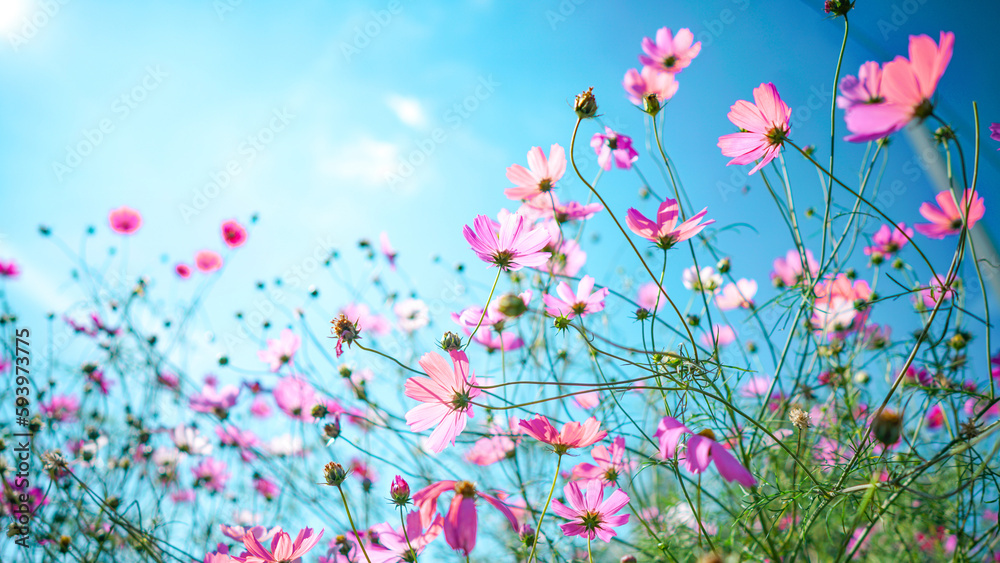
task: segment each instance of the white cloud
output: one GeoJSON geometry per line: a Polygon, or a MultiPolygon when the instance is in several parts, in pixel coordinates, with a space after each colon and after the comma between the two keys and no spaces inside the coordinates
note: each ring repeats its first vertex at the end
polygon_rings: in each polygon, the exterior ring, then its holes
{"type": "Polygon", "coordinates": [[[399,147],[391,142],[380,141],[366,136],[359,139],[350,139],[347,145],[338,147],[324,147],[320,149],[321,153],[318,166],[322,174],[342,180],[358,182],[371,187],[383,185],[388,174],[395,172],[398,164],[399,147]]]}
{"type": "Polygon", "coordinates": [[[428,121],[422,104],[416,99],[394,94],[392,94],[386,97],[386,104],[404,124],[412,127],[419,128],[425,127],[428,121]]]}

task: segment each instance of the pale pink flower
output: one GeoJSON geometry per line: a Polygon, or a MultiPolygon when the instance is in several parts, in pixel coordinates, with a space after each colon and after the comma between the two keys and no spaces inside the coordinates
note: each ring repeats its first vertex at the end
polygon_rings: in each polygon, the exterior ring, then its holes
{"type": "Polygon", "coordinates": [[[554,220],[561,223],[577,220],[586,220],[604,208],[600,203],[583,204],[573,201],[563,204],[554,192],[550,192],[547,197],[538,197],[525,201],[517,211],[529,221],[544,220],[554,220]]]}
{"type": "Polygon", "coordinates": [[[216,271],[222,267],[222,257],[217,252],[210,250],[200,250],[195,255],[195,264],[198,270],[204,273],[208,273],[216,271]]]}
{"type": "Polygon", "coordinates": [[[519,270],[523,267],[539,267],[551,258],[543,249],[548,242],[548,234],[543,228],[531,228],[525,218],[515,212],[503,218],[502,223],[498,223],[484,215],[478,215],[473,222],[475,230],[467,225],[462,229],[464,236],[480,259],[505,271],[519,270]]]}
{"type": "Polygon", "coordinates": [[[179,425],[169,432],[170,437],[179,451],[193,455],[207,455],[212,453],[213,447],[210,441],[205,437],[201,435],[197,428],[183,425],[179,425]]]}
{"type": "Polygon", "coordinates": [[[263,542],[271,539],[277,532],[282,531],[278,525],[269,530],[263,526],[254,526],[249,528],[239,525],[231,525],[220,524],[220,531],[227,537],[242,542],[243,537],[248,533],[253,534],[258,540],[263,542]]]}
{"type": "Polygon", "coordinates": [[[267,418],[271,413],[271,408],[263,397],[256,397],[251,404],[250,411],[256,418],[267,418]]]}
{"type": "Polygon", "coordinates": [[[677,201],[667,197],[659,206],[655,221],[647,218],[634,208],[630,208],[627,213],[626,222],[629,228],[636,234],[656,244],[661,248],[668,249],[677,243],[690,239],[699,233],[708,225],[715,223],[714,219],[700,223],[707,212],[707,207],[682,223],[678,223],[680,213],[677,201]]]}
{"type": "MultiPolygon", "coordinates": [[[[489,352],[493,352],[501,350],[508,352],[519,349],[524,346],[524,342],[514,331],[506,330],[501,333],[491,330],[480,330],[475,333],[472,340],[484,346],[489,352]]],[[[465,334],[471,334],[468,330],[465,334]]]]}
{"type": "Polygon", "coordinates": [[[478,528],[478,518],[476,508],[476,497],[481,498],[497,509],[507,518],[515,532],[519,529],[517,520],[510,508],[497,497],[478,491],[472,482],[447,480],[431,484],[413,495],[413,500],[423,522],[433,522],[439,497],[447,491],[454,491],[455,495],[450,502],[448,511],[445,515],[443,525],[446,541],[452,549],[460,550],[467,557],[475,547],[478,528]]]}
{"type": "Polygon", "coordinates": [[[550,146],[549,158],[546,157],[541,147],[533,147],[527,154],[529,170],[518,164],[515,164],[507,168],[506,177],[518,187],[505,189],[505,195],[511,200],[529,200],[549,192],[564,174],[566,169],[566,161],[564,148],[557,144],[550,146]]]}
{"type": "Polygon", "coordinates": [[[454,444],[456,438],[466,427],[466,419],[474,416],[471,401],[482,393],[476,387],[476,375],[470,371],[467,355],[461,351],[452,351],[451,356],[453,366],[449,366],[443,357],[435,353],[425,353],[418,362],[429,377],[410,377],[405,384],[405,395],[422,403],[406,413],[406,422],[414,432],[420,432],[435,427],[427,442],[427,447],[436,453],[441,452],[449,443],[454,444]]]}
{"type": "Polygon", "coordinates": [[[754,304],[753,298],[757,292],[758,286],[756,281],[742,278],[733,283],[730,283],[723,287],[720,293],[716,295],[715,302],[718,308],[724,311],[739,308],[753,308],[754,304]]]}
{"type": "Polygon", "coordinates": [[[656,310],[658,311],[666,305],[667,301],[665,292],[661,291],[656,282],[647,282],[640,286],[637,297],[637,302],[641,308],[651,311],[656,310]]]}
{"type": "Polygon", "coordinates": [[[661,106],[675,95],[680,85],[673,73],[660,71],[652,67],[646,66],[640,71],[633,68],[628,70],[623,80],[623,86],[630,101],[637,106],[644,106],[646,96],[654,95],[661,106]]]}
{"type": "Polygon", "coordinates": [[[166,387],[173,390],[178,390],[180,384],[178,376],[172,373],[168,372],[161,372],[157,374],[157,382],[166,387]]]}
{"type": "Polygon", "coordinates": [[[587,447],[603,439],[607,435],[606,431],[600,429],[600,422],[594,417],[590,417],[583,423],[572,421],[563,425],[562,429],[558,431],[544,415],[537,415],[533,420],[519,420],[519,426],[525,433],[542,442],[551,445],[556,453],[560,455],[564,454],[571,449],[587,447]]]}
{"type": "Polygon", "coordinates": [[[406,561],[411,557],[419,554],[442,532],[444,524],[443,518],[440,514],[436,515],[432,521],[425,523],[418,510],[407,514],[405,533],[401,530],[397,530],[387,523],[377,524],[371,528],[372,535],[378,537],[378,543],[366,547],[372,563],[396,563],[406,561]],[[410,554],[411,547],[414,553],[410,554]]]}
{"type": "Polygon", "coordinates": [[[933,112],[932,97],[939,81],[951,59],[954,45],[954,34],[950,32],[940,32],[940,46],[926,35],[910,36],[909,45],[910,60],[900,56],[882,66],[880,92],[884,100],[878,103],[864,103],[852,105],[845,114],[846,127],[853,133],[844,139],[853,142],[865,142],[886,136],[901,129],[913,118],[924,119],[933,112]]]}
{"type": "Polygon", "coordinates": [[[315,546],[321,538],[325,530],[321,530],[316,536],[311,528],[304,528],[297,535],[293,543],[289,534],[283,531],[278,531],[271,541],[270,549],[265,548],[254,534],[249,531],[242,539],[247,552],[233,559],[242,563],[286,563],[298,560],[315,546]]]}
{"type": "Polygon", "coordinates": [[[609,543],[617,534],[614,528],[628,523],[630,514],[616,514],[629,503],[630,498],[623,490],[617,489],[605,500],[603,491],[604,485],[600,479],[587,481],[585,491],[581,490],[579,482],[570,482],[563,488],[568,506],[554,499],[551,504],[554,513],[571,521],[560,525],[565,536],[581,535],[590,540],[597,538],[609,543]]]}
{"type": "Polygon", "coordinates": [[[713,267],[709,266],[702,267],[700,270],[695,266],[691,266],[682,272],[682,283],[685,288],[694,291],[712,294],[716,293],[723,282],[723,278],[716,271],[713,267]]]}
{"type": "Polygon", "coordinates": [[[710,430],[697,434],[675,419],[669,416],[662,419],[654,436],[658,438],[661,458],[674,459],[680,437],[685,434],[689,435],[686,445],[686,454],[683,462],[688,471],[697,474],[702,473],[713,460],[721,476],[729,482],[735,481],[746,487],[754,487],[756,480],[750,472],[738,462],[736,458],[721,444],[714,440],[714,435],[710,430]]]}
{"type": "Polygon", "coordinates": [[[721,348],[726,346],[734,342],[736,337],[734,329],[728,325],[722,325],[716,324],[711,327],[711,331],[703,333],[700,339],[701,344],[707,348],[712,349],[716,347],[721,348]]]}
{"type": "Polygon", "coordinates": [[[872,245],[864,248],[865,255],[882,258],[889,258],[893,256],[909,242],[909,238],[912,238],[914,231],[906,226],[906,223],[900,223],[895,227],[888,225],[882,225],[878,231],[872,236],[872,245]]]}
{"type": "Polygon", "coordinates": [[[840,94],[836,99],[837,107],[844,109],[849,109],[857,105],[866,104],[876,104],[884,101],[881,91],[882,70],[879,64],[873,61],[869,61],[862,64],[856,77],[852,75],[845,76],[839,84],[840,94]]]}
{"type": "Polygon", "coordinates": [[[128,235],[134,234],[142,225],[142,218],[139,212],[126,206],[113,210],[109,214],[109,222],[112,230],[118,233],[128,235]]]}
{"type": "Polygon", "coordinates": [[[624,437],[619,436],[613,440],[610,447],[599,444],[591,450],[592,457],[596,464],[580,463],[573,468],[571,476],[572,480],[582,480],[586,481],[596,479],[605,484],[616,484],[622,476],[632,472],[638,464],[633,461],[626,461],[625,456],[626,451],[624,437]]]}
{"type": "Polygon", "coordinates": [[[609,127],[605,126],[605,133],[594,133],[590,143],[596,154],[601,168],[607,171],[612,168],[612,159],[617,167],[623,169],[630,169],[632,165],[638,158],[638,152],[632,147],[632,138],[615,132],[609,127]]]}
{"type": "MultiPolygon", "coordinates": [[[[918,307],[922,306],[929,311],[936,306],[939,299],[945,301],[956,298],[957,293],[953,286],[949,288],[946,284],[947,279],[940,274],[934,274],[926,288],[920,289],[914,297],[914,302],[918,307]]],[[[945,307],[944,303],[941,308],[945,307]]]]}
{"type": "Polygon", "coordinates": [[[230,385],[223,387],[220,391],[213,383],[206,383],[200,392],[191,396],[189,400],[189,405],[191,409],[197,412],[216,414],[220,418],[225,418],[228,414],[229,409],[235,405],[241,388],[234,385],[230,385]]]}
{"type": "Polygon", "coordinates": [[[546,245],[546,250],[551,251],[551,257],[542,265],[540,269],[555,276],[573,277],[577,275],[587,260],[587,255],[576,241],[567,237],[561,241],[559,245],[552,244],[546,245]]]}
{"type": "Polygon", "coordinates": [[[429,324],[429,308],[425,302],[419,299],[413,298],[408,298],[397,303],[394,308],[400,330],[408,334],[423,328],[429,324]]]}
{"type": "Polygon", "coordinates": [[[978,196],[977,191],[966,189],[963,194],[962,202],[957,207],[954,195],[949,191],[939,192],[935,198],[938,205],[937,207],[928,202],[923,203],[919,209],[920,214],[932,223],[915,224],[915,229],[922,234],[933,239],[942,239],[947,236],[960,233],[964,224],[971,230],[978,221],[983,218],[985,211],[984,199],[978,196]]]}
{"type": "Polygon", "coordinates": [[[694,42],[694,34],[687,28],[680,28],[675,36],[669,28],[664,27],[657,30],[655,42],[650,38],[644,37],[642,43],[642,48],[645,53],[638,58],[644,66],[652,67],[670,73],[677,73],[688,66],[701,51],[701,42],[694,42]]]}
{"type": "Polygon", "coordinates": [[[299,376],[291,375],[279,380],[273,391],[273,396],[278,407],[290,417],[307,423],[315,421],[310,410],[319,403],[313,386],[299,376]]]}
{"type": "Polygon", "coordinates": [[[481,466],[490,465],[505,459],[511,455],[517,444],[512,438],[506,435],[500,434],[477,440],[465,455],[465,459],[471,463],[481,466]]]}
{"type": "Polygon", "coordinates": [[[830,333],[836,333],[860,329],[864,327],[869,313],[869,308],[865,306],[859,308],[855,305],[866,303],[871,299],[873,293],[868,283],[863,280],[851,280],[845,273],[841,273],[832,278],[827,278],[817,283],[814,290],[815,299],[812,317],[810,321],[814,329],[830,333]]]}
{"type": "Polygon", "coordinates": [[[261,350],[257,352],[258,357],[261,361],[269,363],[270,371],[277,372],[283,365],[287,364],[291,365],[293,357],[299,348],[302,340],[290,330],[286,328],[281,333],[279,339],[267,339],[267,350],[261,350]]]}
{"type": "Polygon", "coordinates": [[[191,489],[179,489],[172,492],[170,496],[172,501],[177,504],[192,503],[196,500],[196,492],[191,489]]]}
{"type": "Polygon", "coordinates": [[[554,317],[564,317],[568,319],[598,312],[605,308],[604,302],[609,292],[608,287],[593,291],[595,281],[593,277],[586,275],[580,279],[575,294],[567,282],[563,281],[558,284],[556,290],[556,295],[546,294],[542,295],[548,314],[554,317]]]}
{"type": "Polygon", "coordinates": [[[581,409],[589,410],[598,406],[601,402],[601,393],[597,391],[593,391],[591,392],[576,394],[572,397],[574,403],[581,409]]]}
{"type": "Polygon", "coordinates": [[[235,248],[244,244],[247,238],[247,233],[245,228],[235,220],[228,220],[223,222],[221,228],[224,241],[228,247],[235,248]]]}
{"type": "Polygon", "coordinates": [[[192,468],[192,472],[195,478],[195,485],[203,485],[210,490],[216,492],[221,492],[225,487],[230,475],[227,471],[228,466],[225,462],[209,457],[204,459],[196,466],[192,468]]]}
{"type": "MultiPolygon", "coordinates": [[[[806,279],[803,275],[803,270],[801,256],[797,250],[793,249],[788,251],[784,257],[780,257],[774,260],[771,278],[775,285],[779,287],[791,287],[800,283],[806,279]]],[[[815,278],[819,270],[819,266],[810,250],[806,249],[806,266],[809,271],[809,279],[815,278]]]]}
{"type": "Polygon", "coordinates": [[[387,334],[391,331],[391,325],[390,321],[379,315],[372,313],[368,306],[362,303],[350,303],[342,308],[340,311],[347,319],[353,322],[361,329],[376,336],[383,336],[387,334]]]}
{"type": "Polygon", "coordinates": [[[754,89],[754,104],[739,99],[732,107],[728,117],[736,126],[745,131],[721,136],[718,143],[723,155],[733,157],[727,165],[737,164],[742,165],[761,160],[749,173],[751,175],[778,156],[790,130],[791,109],[781,99],[774,85],[770,83],[762,83],[759,87],[754,89]]]}
{"type": "Polygon", "coordinates": [[[396,271],[396,260],[398,253],[391,245],[388,234],[385,230],[380,233],[380,250],[387,260],[392,270],[396,271]]]}
{"type": "Polygon", "coordinates": [[[0,260],[0,277],[12,279],[18,277],[21,271],[17,264],[14,260],[6,261],[0,260]]]}

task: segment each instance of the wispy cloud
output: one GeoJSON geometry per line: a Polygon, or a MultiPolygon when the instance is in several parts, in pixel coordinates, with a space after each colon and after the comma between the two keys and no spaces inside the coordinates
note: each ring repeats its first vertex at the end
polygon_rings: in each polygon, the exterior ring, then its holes
{"type": "Polygon", "coordinates": [[[417,128],[422,128],[426,126],[428,122],[425,110],[418,99],[392,94],[386,97],[386,104],[404,124],[417,128]]]}
{"type": "Polygon", "coordinates": [[[383,185],[388,174],[395,170],[399,154],[399,148],[396,144],[364,136],[357,139],[353,139],[347,144],[337,147],[321,146],[318,168],[322,175],[343,181],[356,182],[368,187],[377,187],[383,185]]]}

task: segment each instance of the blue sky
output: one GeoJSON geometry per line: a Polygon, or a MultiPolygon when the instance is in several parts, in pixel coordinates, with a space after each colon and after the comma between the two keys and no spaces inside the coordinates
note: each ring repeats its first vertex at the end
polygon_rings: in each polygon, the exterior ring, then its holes
{"type": "MultiPolygon", "coordinates": [[[[472,281],[487,285],[493,275],[476,262],[460,234],[463,223],[513,204],[503,197],[505,167],[523,162],[530,146],[568,145],[575,117],[570,109],[574,94],[593,85],[606,122],[637,139],[644,173],[662,193],[664,186],[643,147],[643,117],[625,98],[619,82],[627,69],[638,66],[641,39],[663,26],[691,28],[704,45],[700,57],[680,75],[681,88],[665,112],[667,145],[695,207],[706,207],[719,226],[747,221],[759,228],[721,236],[718,242],[744,276],[765,280],[773,258],[792,246],[786,230],[766,228],[778,218],[758,176],[746,179],[745,168],[726,167],[715,141],[733,130],[725,115],[734,100],[750,98],[753,87],[770,80],[793,109],[792,139],[826,151],[832,77],[843,26],[822,14],[821,2],[737,0],[620,3],[573,0],[538,2],[303,2],[291,4],[244,1],[59,3],[12,0],[2,3],[0,57],[3,150],[0,154],[0,182],[5,212],[0,231],[0,257],[17,259],[24,267],[24,283],[10,285],[10,295],[31,318],[74,302],[67,274],[72,265],[56,246],[36,234],[39,223],[47,224],[75,250],[87,225],[98,227],[87,249],[92,260],[119,240],[106,227],[107,210],[126,204],[143,212],[145,225],[128,247],[130,272],[151,275],[171,297],[191,290],[174,282],[169,268],[201,248],[221,248],[217,227],[224,219],[261,215],[248,244],[231,263],[209,306],[217,330],[226,330],[232,311],[253,306],[253,282],[282,275],[333,248],[346,249],[387,229],[411,278],[401,280],[426,292],[436,290],[454,262],[468,263],[472,281]],[[94,146],[77,161],[72,148],[94,146]],[[399,172],[403,180],[389,186],[386,177],[399,172]]],[[[971,100],[978,99],[983,127],[1000,119],[1000,78],[985,54],[994,52],[993,24],[1000,14],[996,4],[972,2],[965,8],[922,0],[858,4],[843,69],[850,74],[865,60],[885,61],[905,52],[909,34],[956,31],[956,53],[939,89],[940,112],[959,129],[971,153],[971,100]]],[[[931,185],[912,171],[915,160],[904,137],[898,134],[883,184],[903,179],[906,191],[889,202],[890,215],[913,223],[920,202],[933,198],[931,185]]],[[[603,241],[591,249],[590,273],[612,273],[619,262],[621,243],[605,213],[590,227],[603,241]]],[[[600,184],[619,215],[630,205],[650,213],[655,204],[637,200],[638,176],[615,169],[600,184]]],[[[799,209],[820,205],[817,175],[789,157],[799,209]]],[[[997,200],[998,157],[985,134],[980,186],[987,203],[997,200]]],[[[323,307],[334,311],[350,297],[317,271],[323,307]]],[[[851,180],[864,148],[839,145],[837,172],[851,180]]],[[[597,170],[586,142],[597,126],[588,124],[578,151],[590,178],[597,170]]],[[[586,198],[583,184],[567,175],[562,198],[586,198]]],[[[951,243],[925,243],[944,267],[951,243]]],[[[679,287],[679,271],[688,258],[678,258],[673,286],[679,287]]],[[[983,226],[995,230],[998,222],[988,214],[983,226]]]]}

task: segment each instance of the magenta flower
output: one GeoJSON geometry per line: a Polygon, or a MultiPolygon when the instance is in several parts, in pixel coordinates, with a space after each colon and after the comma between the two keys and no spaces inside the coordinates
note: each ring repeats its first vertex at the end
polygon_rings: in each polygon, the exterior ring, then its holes
{"type": "Polygon", "coordinates": [[[877,256],[881,258],[890,258],[909,242],[908,237],[912,238],[914,231],[906,226],[906,223],[899,223],[895,228],[888,225],[882,225],[878,231],[872,236],[872,245],[864,248],[864,254],[870,256],[877,256]]]}
{"type": "Polygon", "coordinates": [[[940,274],[934,274],[931,279],[927,287],[919,290],[913,299],[915,304],[929,310],[936,306],[939,299],[945,301],[949,299],[954,299],[957,293],[955,289],[946,286],[946,278],[940,274]]]}
{"type": "Polygon", "coordinates": [[[761,161],[749,172],[750,176],[776,157],[779,153],[790,130],[791,109],[782,101],[773,83],[763,83],[753,91],[755,104],[740,99],[732,106],[728,118],[743,131],[726,135],[720,137],[718,143],[723,155],[733,157],[727,165],[737,164],[741,165],[748,164],[757,160],[761,161]]]}
{"type": "Polygon", "coordinates": [[[242,539],[247,552],[233,559],[242,563],[286,563],[297,560],[312,549],[320,540],[325,530],[321,530],[318,535],[313,535],[312,528],[304,528],[297,535],[293,543],[289,534],[280,530],[273,538],[269,549],[265,548],[254,534],[249,531],[242,539]]]}
{"type": "Polygon", "coordinates": [[[746,487],[753,487],[757,482],[750,472],[738,462],[734,456],[722,445],[714,440],[714,435],[709,429],[697,435],[674,418],[668,416],[662,419],[654,436],[658,438],[661,458],[671,459],[676,455],[678,442],[683,434],[689,434],[686,446],[687,452],[683,462],[689,472],[696,474],[702,473],[713,460],[721,476],[729,482],[735,481],[746,487]]]}
{"type": "Polygon", "coordinates": [[[447,361],[437,353],[425,353],[418,362],[430,377],[410,377],[405,384],[405,395],[422,403],[406,413],[406,422],[414,432],[420,432],[435,427],[427,442],[427,447],[436,453],[441,452],[449,443],[453,445],[458,434],[462,432],[466,425],[466,419],[474,416],[471,401],[482,393],[476,387],[476,375],[470,371],[466,354],[461,351],[452,351],[451,356],[453,367],[448,366],[447,361]]]}
{"type": "Polygon", "coordinates": [[[342,308],[340,312],[348,319],[353,321],[359,327],[368,333],[378,336],[382,336],[387,334],[391,331],[392,325],[390,321],[381,316],[371,312],[370,308],[366,304],[360,303],[350,303],[342,308]]]}
{"type": "Polygon", "coordinates": [[[113,210],[109,214],[109,222],[112,230],[118,233],[128,235],[134,234],[142,225],[142,218],[139,212],[126,206],[113,210]]]}
{"type": "Polygon", "coordinates": [[[449,546],[467,556],[471,553],[475,546],[478,527],[478,520],[475,501],[478,496],[496,508],[507,518],[515,532],[519,529],[517,519],[511,510],[497,497],[478,491],[472,482],[445,480],[430,485],[414,494],[413,500],[423,522],[433,522],[434,515],[437,510],[437,502],[440,496],[451,489],[456,493],[450,502],[448,511],[444,518],[444,527],[445,538],[449,546]]]}
{"type": "Polygon", "coordinates": [[[615,484],[624,474],[632,472],[636,466],[636,462],[630,462],[625,460],[626,451],[624,437],[619,436],[613,440],[609,448],[600,443],[591,450],[591,455],[596,464],[581,463],[574,467],[571,476],[573,480],[589,481],[594,479],[599,480],[604,484],[615,484]]]}
{"type": "MultiPolygon", "coordinates": [[[[995,141],[1000,141],[1000,123],[993,123],[989,126],[990,138],[995,141]]],[[[996,150],[1000,151],[1000,147],[996,150]]]]}
{"type": "Polygon", "coordinates": [[[229,248],[235,248],[244,244],[247,238],[247,233],[245,228],[235,220],[228,220],[223,223],[221,228],[224,241],[229,248]]]}
{"type": "Polygon", "coordinates": [[[230,475],[227,471],[228,466],[225,462],[209,457],[204,459],[196,466],[192,468],[192,472],[195,478],[195,485],[203,485],[210,490],[216,492],[221,492],[224,488],[228,480],[230,475]]]}
{"type": "Polygon", "coordinates": [[[380,233],[380,250],[387,260],[390,266],[391,270],[396,271],[396,266],[395,262],[398,253],[391,245],[388,234],[385,230],[380,233]]]}
{"type": "Polygon", "coordinates": [[[527,221],[520,214],[512,213],[503,218],[502,224],[495,222],[485,215],[478,215],[474,220],[474,230],[467,225],[463,229],[464,236],[480,259],[497,267],[504,271],[514,271],[526,267],[538,267],[545,263],[551,256],[542,250],[549,241],[548,233],[542,228],[531,229],[527,221]]]}
{"type": "Polygon", "coordinates": [[[560,203],[558,196],[554,192],[545,197],[538,197],[525,201],[517,211],[529,221],[544,220],[554,220],[561,223],[577,220],[586,220],[604,208],[600,203],[584,204],[575,201],[571,201],[565,204],[560,203]]]}
{"type": "Polygon", "coordinates": [[[593,277],[586,275],[580,279],[575,295],[568,283],[564,281],[560,282],[556,289],[557,296],[549,294],[543,295],[543,302],[545,303],[547,312],[554,317],[564,317],[568,319],[598,312],[605,308],[604,302],[609,292],[608,287],[593,291],[595,281],[593,277]]]}
{"type": "Polygon", "coordinates": [[[629,68],[623,80],[623,86],[630,101],[637,106],[644,107],[646,98],[650,95],[654,95],[660,107],[672,98],[680,86],[673,73],[660,71],[655,68],[647,66],[640,71],[629,68]]]}
{"type": "Polygon", "coordinates": [[[284,329],[281,333],[279,339],[267,339],[267,350],[262,350],[257,352],[258,357],[261,361],[269,363],[270,370],[275,373],[285,364],[291,365],[292,359],[299,348],[302,340],[289,329],[284,329]]]}
{"type": "Polygon", "coordinates": [[[76,420],[79,412],[79,401],[74,395],[61,395],[57,394],[51,396],[49,400],[40,404],[39,408],[43,415],[52,420],[60,422],[71,422],[76,420]]]}
{"type": "Polygon", "coordinates": [[[852,75],[845,76],[839,84],[840,94],[837,98],[837,108],[848,109],[861,104],[875,104],[882,103],[884,99],[881,92],[882,70],[878,63],[869,61],[862,64],[856,77],[852,75]]]}
{"type": "Polygon", "coordinates": [[[312,409],[318,402],[316,394],[312,385],[297,376],[291,375],[279,380],[273,391],[273,396],[278,407],[290,417],[305,422],[313,422],[312,409]]]}
{"type": "MultiPolygon", "coordinates": [[[[803,273],[802,262],[800,253],[797,250],[793,249],[788,251],[784,257],[780,257],[774,260],[771,276],[772,282],[778,287],[789,287],[797,285],[806,279],[803,273]]],[[[809,271],[809,279],[813,278],[818,274],[819,266],[810,250],[806,249],[806,266],[809,271]]]]}
{"type": "Polygon", "coordinates": [[[721,292],[715,296],[715,302],[719,309],[724,311],[739,308],[752,308],[754,305],[753,299],[758,289],[757,281],[741,278],[735,283],[730,283],[722,288],[721,292]]]}
{"type": "Polygon", "coordinates": [[[518,164],[515,164],[507,168],[506,177],[518,187],[505,189],[505,195],[511,200],[530,200],[542,194],[547,194],[564,174],[566,169],[566,161],[564,148],[557,144],[551,145],[548,160],[540,147],[533,147],[527,154],[529,170],[518,164]]]}
{"type": "Polygon", "coordinates": [[[214,384],[206,383],[200,393],[193,394],[189,400],[189,406],[194,412],[210,413],[214,414],[220,418],[226,418],[228,412],[235,404],[240,391],[239,387],[232,385],[225,386],[220,391],[214,384]]]}
{"type": "MultiPolygon", "coordinates": [[[[505,331],[498,333],[493,330],[480,330],[475,333],[472,340],[484,346],[488,352],[493,352],[501,350],[508,352],[519,349],[524,346],[524,341],[513,331],[505,331]]],[[[470,335],[470,330],[465,332],[470,335]]]]}
{"type": "Polygon", "coordinates": [[[372,534],[378,538],[378,543],[367,546],[368,554],[372,563],[395,563],[415,560],[418,555],[442,532],[444,523],[442,516],[438,514],[431,522],[425,523],[417,510],[407,514],[405,533],[401,530],[397,530],[387,523],[377,524],[371,528],[372,534]]]}
{"type": "Polygon", "coordinates": [[[939,45],[926,35],[909,36],[909,60],[899,55],[882,67],[880,92],[884,101],[876,103],[863,103],[852,105],[845,114],[845,123],[851,134],[844,139],[853,142],[865,142],[883,137],[900,130],[913,118],[924,119],[933,112],[933,104],[930,99],[952,56],[954,41],[954,33],[941,31],[939,45]]]}
{"type": "Polygon", "coordinates": [[[945,419],[945,414],[941,404],[936,404],[930,408],[926,414],[926,423],[928,430],[938,430],[944,425],[945,419]]]}
{"type": "Polygon", "coordinates": [[[734,329],[728,325],[722,325],[716,324],[711,327],[711,331],[703,334],[700,339],[701,344],[707,348],[711,349],[724,347],[734,342],[736,337],[734,329]]]}
{"type": "Polygon", "coordinates": [[[9,278],[14,278],[18,276],[21,271],[15,261],[11,260],[6,262],[0,260],[0,277],[9,278]]]}
{"type": "Polygon", "coordinates": [[[185,279],[189,278],[192,272],[190,266],[184,263],[178,263],[175,267],[175,272],[180,278],[185,279]]]}
{"type": "Polygon", "coordinates": [[[937,207],[928,202],[923,203],[919,209],[920,214],[932,223],[918,224],[914,226],[917,231],[926,236],[933,239],[941,239],[947,236],[960,233],[964,223],[971,230],[978,221],[983,218],[985,211],[984,199],[978,196],[977,191],[965,189],[960,207],[956,205],[955,197],[949,190],[938,193],[936,197],[937,207]]]}
{"type": "Polygon", "coordinates": [[[195,264],[198,270],[204,273],[209,273],[219,270],[222,266],[222,257],[217,252],[210,250],[200,250],[195,255],[195,264]]]}
{"type": "Polygon", "coordinates": [[[603,491],[604,485],[601,480],[595,479],[586,483],[586,491],[582,491],[578,482],[570,482],[564,488],[565,498],[570,507],[557,500],[551,501],[553,512],[564,518],[570,519],[570,522],[559,525],[565,536],[585,536],[589,541],[596,537],[608,543],[617,535],[613,528],[626,524],[629,520],[629,514],[617,514],[631,500],[623,490],[617,489],[605,500],[603,491]]]}
{"type": "Polygon", "coordinates": [[[227,537],[242,542],[243,537],[248,533],[252,534],[260,541],[268,541],[277,533],[282,530],[280,527],[276,526],[269,530],[263,526],[255,526],[248,528],[238,525],[228,526],[230,525],[220,524],[220,531],[227,537]]]}
{"type": "Polygon", "coordinates": [[[662,249],[668,249],[677,243],[687,240],[695,236],[708,225],[713,224],[715,219],[700,223],[707,211],[707,207],[678,225],[679,207],[676,200],[668,198],[659,206],[655,221],[648,219],[634,208],[630,208],[627,213],[626,222],[629,228],[636,234],[655,243],[662,249]]]}
{"type": "Polygon", "coordinates": [[[632,147],[632,138],[615,132],[609,127],[605,127],[605,133],[594,133],[590,143],[597,156],[599,165],[606,171],[610,170],[612,166],[612,156],[616,167],[623,169],[630,169],[632,165],[638,158],[638,152],[632,147]]]}
{"type": "Polygon", "coordinates": [[[694,35],[688,28],[679,29],[675,37],[668,27],[664,27],[657,30],[655,42],[646,36],[643,40],[641,46],[646,55],[640,55],[639,60],[645,67],[652,67],[668,73],[677,73],[688,66],[691,62],[700,52],[701,42],[694,42],[694,35]]]}
{"type": "Polygon", "coordinates": [[[601,440],[607,436],[607,432],[600,429],[600,422],[594,417],[590,417],[583,424],[573,421],[563,424],[562,430],[558,431],[544,415],[537,415],[533,420],[519,420],[519,427],[527,434],[542,442],[551,445],[557,454],[562,455],[571,449],[587,447],[601,440]]]}

